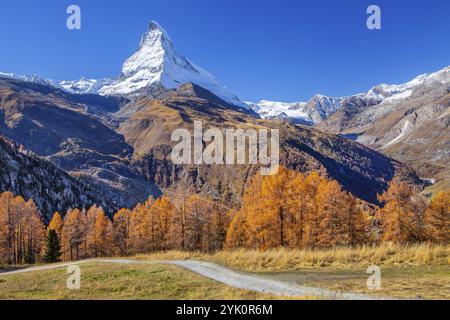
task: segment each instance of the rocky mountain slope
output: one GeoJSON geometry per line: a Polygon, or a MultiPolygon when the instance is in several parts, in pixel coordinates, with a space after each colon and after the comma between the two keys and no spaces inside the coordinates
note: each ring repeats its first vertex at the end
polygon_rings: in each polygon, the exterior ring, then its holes
{"type": "Polygon", "coordinates": [[[182,192],[189,190],[208,193],[219,197],[228,202],[238,202],[248,178],[258,171],[258,166],[223,166],[219,165],[205,166],[176,166],[170,160],[170,153],[174,144],[170,140],[170,134],[176,129],[184,128],[193,133],[193,120],[202,121],[204,128],[264,128],[279,129],[281,137],[281,164],[305,172],[318,170],[341,182],[347,190],[368,201],[376,202],[376,194],[384,191],[388,183],[396,176],[420,184],[419,180],[411,169],[378,153],[342,137],[324,133],[308,127],[302,127],[282,121],[272,121],[259,119],[252,114],[232,108],[225,102],[217,98],[213,99],[211,92],[192,84],[186,84],[175,90],[170,91],[154,99],[143,98],[127,105],[119,113],[127,114],[121,123],[118,131],[124,135],[125,139],[135,150],[134,163],[141,168],[150,181],[164,188],[175,188],[182,192]],[[128,108],[134,109],[132,113],[126,112],[128,108]]]}
{"type": "Polygon", "coordinates": [[[288,103],[264,101],[255,104],[249,103],[250,107],[262,117],[266,119],[281,119],[312,126],[323,131],[346,136],[411,166],[418,171],[421,176],[431,182],[446,185],[450,182],[450,134],[448,125],[450,114],[449,96],[450,86],[450,66],[434,73],[422,75],[406,83],[398,85],[381,84],[373,88],[366,93],[345,97],[332,98],[320,95],[315,96],[309,102],[288,103]]]}
{"type": "Polygon", "coordinates": [[[450,177],[450,67],[433,74],[421,76],[404,85],[394,86],[383,85],[373,89],[373,93],[383,98],[381,103],[370,107],[350,107],[346,106],[318,125],[317,129],[344,135],[408,164],[415,168],[423,178],[431,179],[437,182],[450,177]]]}
{"type": "MultiPolygon", "coordinates": [[[[304,172],[319,170],[340,181],[347,190],[368,201],[376,202],[376,195],[385,189],[389,181],[398,176],[416,183],[420,183],[411,169],[361,145],[335,135],[322,133],[316,130],[279,121],[262,120],[251,111],[238,108],[224,101],[206,89],[193,84],[188,84],[160,93],[157,98],[144,97],[138,98],[123,105],[114,113],[105,112],[100,116],[98,107],[94,113],[89,103],[72,102],[72,96],[60,90],[33,83],[4,78],[0,83],[0,97],[1,113],[0,132],[41,156],[45,157],[63,169],[101,191],[116,206],[129,207],[151,195],[157,195],[166,189],[194,192],[202,192],[238,204],[247,180],[258,170],[258,166],[176,166],[171,162],[170,155],[173,144],[169,139],[174,129],[185,128],[192,130],[193,120],[202,120],[205,127],[232,128],[275,128],[281,131],[281,163],[304,172]]],[[[87,100],[81,96],[77,96],[77,100],[87,100]]]]}
{"type": "Polygon", "coordinates": [[[104,97],[97,95],[71,95],[50,85],[41,84],[14,79],[0,77],[0,134],[4,135],[40,156],[44,157],[70,173],[79,177],[85,181],[99,186],[110,199],[114,199],[116,206],[128,207],[145,197],[156,188],[147,182],[128,165],[133,153],[133,148],[126,143],[122,135],[116,132],[117,123],[111,116],[111,112],[117,111],[128,101],[120,98],[104,97]]]}
{"type": "Polygon", "coordinates": [[[50,162],[42,159],[27,151],[22,147],[5,138],[0,135],[0,191],[10,191],[17,195],[23,196],[26,200],[33,199],[47,222],[55,211],[65,213],[68,209],[76,207],[81,208],[87,208],[94,204],[99,204],[109,212],[113,212],[116,208],[111,200],[106,198],[102,193],[93,186],[88,186],[59,168],[50,162]]]}

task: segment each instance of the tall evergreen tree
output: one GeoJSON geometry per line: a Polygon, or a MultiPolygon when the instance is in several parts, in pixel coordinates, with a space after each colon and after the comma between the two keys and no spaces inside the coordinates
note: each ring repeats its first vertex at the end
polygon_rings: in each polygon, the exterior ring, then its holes
{"type": "Polygon", "coordinates": [[[61,261],[60,256],[61,258],[61,248],[60,243],[57,232],[55,230],[51,229],[50,229],[47,234],[45,248],[44,262],[49,263],[56,263],[61,261]]]}

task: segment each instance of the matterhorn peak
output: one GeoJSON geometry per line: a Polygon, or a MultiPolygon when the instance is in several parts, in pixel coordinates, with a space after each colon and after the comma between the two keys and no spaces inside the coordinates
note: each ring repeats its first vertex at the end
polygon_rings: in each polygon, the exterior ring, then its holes
{"type": "Polygon", "coordinates": [[[147,32],[143,34],[140,42],[139,49],[146,46],[150,46],[151,47],[157,45],[161,45],[166,44],[173,50],[173,43],[170,37],[166,31],[155,21],[150,21],[147,32]]]}
{"type": "Polygon", "coordinates": [[[210,91],[223,100],[233,105],[246,108],[248,107],[234,95],[229,92],[224,86],[217,81],[215,77],[205,70],[192,63],[190,60],[176,52],[173,42],[167,32],[156,21],[151,21],[146,32],[142,36],[138,50],[129,58],[124,62],[120,77],[111,84],[102,88],[99,93],[103,95],[134,96],[144,94],[151,91],[152,87],[161,86],[167,89],[172,89],[187,83],[193,83],[210,91]]]}

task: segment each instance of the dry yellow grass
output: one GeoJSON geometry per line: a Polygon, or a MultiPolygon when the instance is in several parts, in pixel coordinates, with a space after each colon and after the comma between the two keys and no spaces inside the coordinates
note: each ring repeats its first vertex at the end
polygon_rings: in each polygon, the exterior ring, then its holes
{"type": "Polygon", "coordinates": [[[280,249],[263,252],[242,250],[231,252],[222,252],[218,253],[212,257],[216,262],[251,271],[293,271],[308,268],[326,267],[335,268],[355,268],[366,267],[372,264],[380,266],[399,266],[418,265],[441,264],[449,264],[449,260],[450,246],[423,245],[403,246],[388,244],[379,246],[373,247],[369,246],[365,246],[358,248],[338,248],[326,250],[290,250],[280,249]]]}
{"type": "Polygon", "coordinates": [[[299,250],[277,249],[265,251],[249,250],[222,251],[211,255],[196,253],[177,251],[138,256],[139,259],[168,260],[200,259],[210,261],[241,270],[256,272],[285,271],[293,271],[311,268],[336,268],[340,269],[363,268],[373,264],[380,266],[409,266],[432,265],[450,265],[450,246],[446,246],[426,244],[404,246],[392,244],[384,244],[380,246],[365,246],[358,248],[337,248],[326,250],[299,250]]]}
{"type": "Polygon", "coordinates": [[[171,259],[192,259],[209,261],[232,268],[238,271],[244,271],[258,274],[282,281],[338,291],[372,294],[375,292],[367,289],[367,266],[376,265],[382,269],[382,289],[374,293],[380,295],[413,299],[419,298],[426,299],[449,299],[450,277],[450,246],[431,245],[427,244],[403,246],[392,244],[384,244],[380,246],[366,246],[358,248],[338,248],[326,250],[296,250],[278,249],[266,251],[248,250],[224,251],[209,255],[176,251],[143,256],[139,258],[160,260],[171,259]]]}
{"type": "Polygon", "coordinates": [[[143,254],[137,255],[133,258],[135,258],[139,260],[161,260],[165,261],[170,260],[185,260],[199,258],[204,258],[208,256],[208,255],[202,253],[196,252],[181,251],[171,250],[173,251],[159,252],[148,254],[143,254]]]}

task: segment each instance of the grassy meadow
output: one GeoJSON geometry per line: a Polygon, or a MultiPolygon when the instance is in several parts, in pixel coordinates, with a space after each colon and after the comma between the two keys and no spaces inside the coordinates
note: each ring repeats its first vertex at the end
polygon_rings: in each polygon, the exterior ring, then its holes
{"type": "MultiPolygon", "coordinates": [[[[355,249],[341,248],[326,250],[293,250],[281,249],[265,251],[247,250],[225,251],[209,254],[190,252],[172,251],[138,256],[133,258],[145,263],[124,265],[93,262],[80,265],[82,273],[82,290],[72,291],[66,288],[66,268],[11,275],[0,275],[0,299],[60,299],[67,300],[92,299],[96,300],[111,299],[187,300],[198,299],[228,299],[232,300],[247,299],[284,299],[284,298],[232,288],[179,267],[156,263],[162,260],[185,260],[189,259],[206,261],[225,266],[236,271],[248,273],[286,282],[346,292],[363,293],[371,295],[412,299],[450,299],[450,246],[423,245],[402,246],[388,244],[376,247],[367,246],[355,249]],[[373,291],[367,289],[366,283],[369,276],[366,272],[367,268],[373,265],[379,266],[382,273],[382,289],[373,291]]],[[[17,268],[10,267],[0,268],[0,272],[11,271],[17,268]]],[[[314,297],[304,297],[300,299],[314,299],[314,297]]]]}
{"type": "Polygon", "coordinates": [[[66,268],[11,275],[0,276],[0,299],[41,300],[148,300],[236,300],[244,299],[257,300],[276,299],[270,295],[231,288],[175,266],[148,264],[123,265],[95,263],[80,265],[82,275],[81,290],[68,290],[66,286],[67,275],[66,268]]]}
{"type": "Polygon", "coordinates": [[[196,253],[176,252],[160,253],[147,256],[139,256],[138,259],[155,259],[159,260],[188,259],[205,260],[229,267],[234,270],[247,272],[269,277],[273,279],[338,291],[412,299],[450,299],[450,246],[430,245],[425,244],[405,246],[390,244],[386,244],[379,246],[365,246],[358,248],[337,248],[326,250],[294,250],[280,249],[264,251],[248,250],[224,251],[209,255],[196,253]],[[380,267],[382,274],[382,289],[373,291],[367,288],[367,268],[373,265],[380,267]]]}

